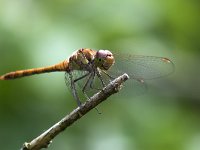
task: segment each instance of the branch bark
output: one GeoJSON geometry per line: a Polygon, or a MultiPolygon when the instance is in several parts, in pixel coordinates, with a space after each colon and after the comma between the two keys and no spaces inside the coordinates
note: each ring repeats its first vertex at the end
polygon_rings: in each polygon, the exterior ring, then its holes
{"type": "Polygon", "coordinates": [[[127,74],[124,74],[115,79],[111,82],[99,92],[93,96],[79,107],[78,107],[75,109],[69,114],[62,119],[57,123],[51,127],[43,133],[28,143],[27,142],[22,145],[24,146],[20,149],[23,150],[39,150],[43,148],[47,148],[53,139],[55,137],[64,130],[71,125],[80,118],[82,117],[88,112],[99,104],[105,100],[110,96],[115,93],[119,92],[122,86],[122,83],[126,81],[129,78],[127,74]]]}

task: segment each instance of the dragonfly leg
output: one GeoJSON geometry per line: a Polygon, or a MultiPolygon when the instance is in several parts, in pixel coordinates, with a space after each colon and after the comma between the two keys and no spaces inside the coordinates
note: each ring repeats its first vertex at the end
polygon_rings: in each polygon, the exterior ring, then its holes
{"type": "Polygon", "coordinates": [[[111,79],[114,80],[112,79],[116,79],[114,77],[109,74],[104,70],[101,71],[111,79]]]}
{"type": "Polygon", "coordinates": [[[93,89],[98,90],[102,90],[102,88],[97,88],[93,87],[93,83],[95,75],[96,75],[97,74],[97,76],[101,82],[103,87],[107,86],[106,85],[105,82],[104,82],[102,77],[100,73],[99,72],[98,70],[96,73],[96,74],[95,73],[92,80],[90,83],[90,88],[93,89]]]}
{"type": "Polygon", "coordinates": [[[74,80],[74,83],[88,76],[90,73],[89,72],[84,75],[74,80]]]}
{"type": "MultiPolygon", "coordinates": [[[[91,86],[91,82],[92,84],[95,76],[94,72],[93,74],[92,72],[89,78],[85,84],[82,90],[82,91],[87,99],[90,100],[90,99],[86,93],[85,91],[87,86],[88,86],[88,85],[90,81],[90,88],[91,86]]],[[[101,113],[96,106],[95,109],[96,110],[98,114],[102,114],[101,113]]]]}
{"type": "Polygon", "coordinates": [[[88,87],[89,82],[93,82],[94,78],[94,73],[91,73],[88,80],[86,82],[82,90],[82,91],[88,99],[89,99],[86,93],[85,92],[87,85],[88,87]]]}
{"type": "Polygon", "coordinates": [[[75,83],[73,79],[73,76],[71,72],[68,72],[71,84],[71,88],[73,96],[75,99],[79,107],[81,104],[81,102],[78,96],[77,89],[76,91],[75,83]]]}
{"type": "MultiPolygon", "coordinates": [[[[82,91],[86,97],[86,98],[90,99],[89,98],[86,93],[85,91],[87,86],[88,86],[88,84],[92,77],[91,78],[92,73],[89,78],[83,88],[82,91]]],[[[89,72],[84,75],[74,80],[73,79],[74,83],[86,77],[91,73],[89,72]]]]}
{"type": "Polygon", "coordinates": [[[104,87],[106,86],[105,82],[104,82],[102,77],[99,71],[97,70],[96,72],[97,76],[100,80],[102,84],[103,88],[104,87]]]}
{"type": "Polygon", "coordinates": [[[95,74],[92,81],[91,79],[90,86],[90,88],[96,90],[101,90],[101,88],[96,88],[93,86],[94,82],[93,83],[94,80],[95,74]]]}

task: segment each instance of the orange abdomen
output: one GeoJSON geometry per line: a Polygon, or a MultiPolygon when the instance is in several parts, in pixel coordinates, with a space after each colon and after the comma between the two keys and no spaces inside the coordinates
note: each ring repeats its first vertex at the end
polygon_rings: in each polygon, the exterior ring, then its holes
{"type": "Polygon", "coordinates": [[[50,72],[63,71],[67,71],[69,63],[68,60],[66,60],[58,64],[52,66],[39,68],[29,69],[25,70],[21,70],[13,72],[8,73],[4,75],[0,76],[0,80],[7,80],[14,79],[18,78],[32,75],[36,74],[40,74],[50,72]]]}

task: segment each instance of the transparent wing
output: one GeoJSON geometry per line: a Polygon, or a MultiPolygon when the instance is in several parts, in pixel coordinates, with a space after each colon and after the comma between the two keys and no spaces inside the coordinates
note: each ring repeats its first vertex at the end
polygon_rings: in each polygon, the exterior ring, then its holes
{"type": "MultiPolygon", "coordinates": [[[[88,79],[88,76],[85,77],[81,79],[76,82],[75,82],[76,92],[77,92],[80,99],[84,99],[82,98],[85,97],[83,93],[82,94],[82,89],[85,83],[88,79]]],[[[82,77],[87,74],[89,73],[86,71],[80,71],[76,70],[71,72],[72,74],[73,80],[76,81],[78,79],[82,77]]],[[[73,90],[71,86],[71,83],[70,78],[68,73],[66,71],[65,76],[65,81],[66,85],[72,94],[73,96],[73,91],[71,90],[73,90]]]]}
{"type": "Polygon", "coordinates": [[[163,57],[149,56],[133,55],[117,54],[114,53],[115,63],[108,71],[111,74],[115,76],[119,76],[118,75],[123,73],[127,73],[130,77],[131,78],[139,80],[146,80],[158,78],[166,76],[170,74],[174,71],[174,65],[172,61],[167,58],[163,57]]]}
{"type": "MultiPolygon", "coordinates": [[[[90,73],[87,71],[77,70],[75,70],[70,73],[72,73],[73,79],[75,82],[76,90],[78,94],[80,99],[84,99],[90,97],[96,93],[101,89],[103,88],[101,82],[97,76],[94,76],[92,79],[91,73],[90,73]],[[85,93],[83,93],[83,89],[85,88],[85,93]],[[79,79],[81,80],[76,80],[79,79]],[[86,75],[88,76],[85,76],[86,75]]],[[[71,86],[70,78],[68,73],[66,73],[65,76],[65,81],[67,86],[73,94],[73,92],[71,86]]],[[[108,83],[107,81],[106,84],[108,83]]]]}
{"type": "MultiPolygon", "coordinates": [[[[127,94],[131,96],[131,97],[134,96],[138,96],[142,95],[147,92],[148,87],[147,86],[146,82],[143,81],[145,80],[139,79],[134,78],[134,80],[132,79],[131,81],[131,79],[126,82],[125,83],[123,88],[120,92],[120,95],[125,95],[126,98],[127,94]]],[[[112,73],[108,71],[108,72],[105,73],[110,74],[108,75],[112,77],[108,79],[112,79],[113,79],[120,75],[123,75],[121,74],[125,72],[118,72],[118,73],[117,75],[115,71],[115,74],[112,74],[112,73]]],[[[107,80],[107,81],[108,82],[110,80],[107,80]]]]}
{"type": "Polygon", "coordinates": [[[146,80],[154,79],[164,77],[174,72],[174,65],[172,61],[167,58],[163,57],[149,56],[122,54],[116,53],[118,54],[113,53],[115,59],[115,63],[107,72],[108,74],[114,78],[124,73],[126,73],[129,75],[130,79],[134,79],[135,80],[130,80],[126,83],[125,84],[125,89],[130,89],[125,91],[130,91],[130,95],[132,96],[136,96],[144,94],[147,90],[148,89],[147,85],[145,81],[146,80]]]}

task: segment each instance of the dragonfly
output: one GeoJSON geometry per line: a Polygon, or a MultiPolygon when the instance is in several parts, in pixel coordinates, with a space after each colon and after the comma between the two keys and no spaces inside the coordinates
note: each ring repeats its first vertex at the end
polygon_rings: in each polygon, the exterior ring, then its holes
{"type": "Polygon", "coordinates": [[[119,75],[123,73],[127,73],[131,79],[135,80],[139,83],[144,84],[146,80],[154,79],[166,76],[170,74],[174,71],[174,63],[169,59],[165,57],[150,56],[134,55],[114,53],[109,50],[95,50],[87,48],[82,48],[73,52],[71,56],[65,60],[57,64],[51,66],[31,69],[21,70],[16,71],[5,74],[0,76],[0,80],[10,80],[33,75],[38,74],[53,72],[65,72],[65,80],[67,84],[70,88],[73,96],[78,106],[81,106],[81,101],[78,94],[77,89],[77,83],[80,81],[84,81],[82,87],[82,91],[87,98],[89,98],[87,95],[87,89],[93,89],[100,90],[106,86],[107,82],[111,81],[119,75]],[[100,84],[95,88],[95,80],[97,80],[100,84]]]}

